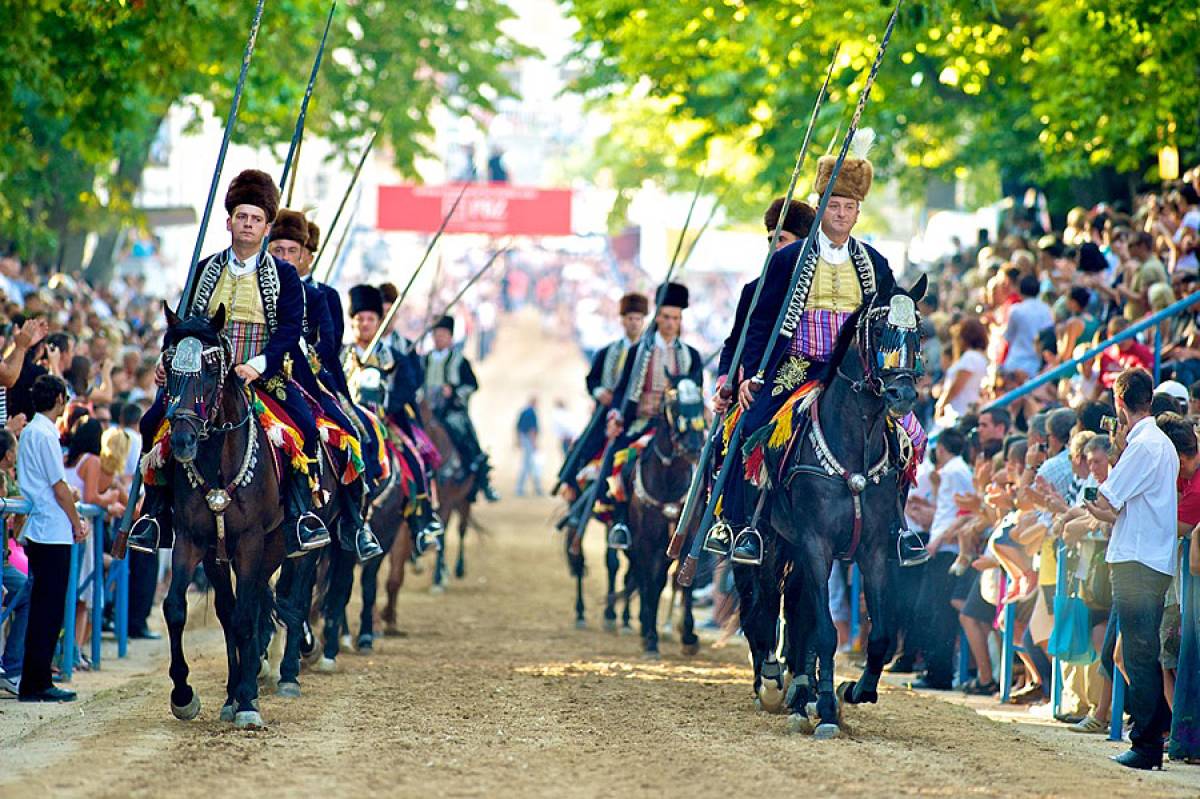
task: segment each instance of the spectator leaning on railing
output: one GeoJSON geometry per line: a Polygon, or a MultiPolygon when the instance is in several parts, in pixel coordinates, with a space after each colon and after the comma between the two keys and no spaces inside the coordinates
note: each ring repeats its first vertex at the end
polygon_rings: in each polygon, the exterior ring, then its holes
{"type": "MultiPolygon", "coordinates": [[[[1130,750],[1114,758],[1119,764],[1138,769],[1161,768],[1163,735],[1170,729],[1171,714],[1164,695],[1159,656],[1161,647],[1160,633],[1165,597],[1176,568],[1178,456],[1172,442],[1149,414],[1153,395],[1153,381],[1149,373],[1139,368],[1123,371],[1114,381],[1114,395],[1125,446],[1106,481],[1099,488],[1097,500],[1085,505],[1095,518],[1114,523],[1105,559],[1110,563],[1113,599],[1113,617],[1122,637],[1125,669],[1129,682],[1126,706],[1133,721],[1130,750]]],[[[1107,649],[1116,641],[1105,641],[1107,649]]]]}
{"type": "Polygon", "coordinates": [[[18,483],[32,507],[22,536],[33,583],[19,696],[21,701],[38,702],[73,701],[76,693],[57,688],[52,684],[51,661],[63,622],[70,563],[73,552],[72,544],[85,538],[87,531],[75,508],[75,500],[67,483],[57,427],[54,420],[62,413],[67,401],[67,389],[61,378],[43,374],[32,384],[31,395],[34,417],[25,428],[21,436],[17,462],[18,483]]]}

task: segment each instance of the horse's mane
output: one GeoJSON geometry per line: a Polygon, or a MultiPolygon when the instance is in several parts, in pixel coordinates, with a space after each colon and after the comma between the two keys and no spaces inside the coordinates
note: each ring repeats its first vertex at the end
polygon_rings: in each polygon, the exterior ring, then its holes
{"type": "Polygon", "coordinates": [[[164,349],[174,346],[184,339],[190,337],[198,338],[203,344],[210,346],[217,346],[221,344],[220,332],[214,329],[209,319],[203,316],[192,316],[168,328],[164,338],[163,345],[164,349]]]}

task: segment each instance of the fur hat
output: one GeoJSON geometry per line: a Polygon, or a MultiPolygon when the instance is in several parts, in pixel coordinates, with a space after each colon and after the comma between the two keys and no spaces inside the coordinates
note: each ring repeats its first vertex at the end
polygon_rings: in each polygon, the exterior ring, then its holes
{"type": "Polygon", "coordinates": [[[399,296],[399,292],[394,283],[388,282],[384,282],[379,285],[379,289],[381,293],[384,303],[395,303],[399,296]]]}
{"type": "MultiPolygon", "coordinates": [[[[874,132],[867,127],[856,132],[849,151],[840,170],[832,192],[833,195],[850,198],[861,202],[868,195],[873,179],[873,166],[867,158],[867,154],[874,140],[874,132]]],[[[837,158],[831,155],[821,156],[818,162],[814,191],[822,197],[830,181],[837,158]]]]}
{"type": "Polygon", "coordinates": [[[659,298],[658,307],[667,306],[677,307],[681,309],[687,309],[689,301],[689,293],[687,287],[679,283],[670,282],[660,286],[655,296],[659,298]]]}
{"type": "Polygon", "coordinates": [[[294,241],[302,247],[306,246],[309,235],[308,225],[302,212],[287,209],[280,209],[270,231],[269,242],[282,240],[294,241]]]}
{"type": "MultiPolygon", "coordinates": [[[[790,203],[784,219],[782,230],[790,233],[802,239],[808,235],[815,216],[815,210],[806,203],[793,199],[790,203]]],[[[780,197],[774,200],[767,210],[764,215],[764,222],[768,233],[773,233],[778,223],[781,212],[783,208],[784,198],[780,197]]]]}
{"type": "Polygon", "coordinates": [[[623,316],[629,313],[636,313],[645,315],[648,311],[649,305],[647,297],[640,293],[632,292],[626,294],[620,298],[619,305],[619,314],[623,316]]]}
{"type": "Polygon", "coordinates": [[[307,221],[308,234],[307,241],[305,245],[308,250],[314,254],[318,251],[320,244],[320,235],[321,231],[318,225],[311,221],[307,221]]]}
{"type": "MultiPolygon", "coordinates": [[[[235,208],[243,204],[261,208],[264,212],[268,223],[273,223],[279,208],[280,193],[273,180],[268,174],[259,170],[250,169],[240,173],[230,182],[225,199],[225,208],[231,216],[235,208]]],[[[305,241],[307,236],[298,241],[305,241]]]]}
{"type": "Polygon", "coordinates": [[[446,330],[453,334],[455,329],[455,322],[454,318],[448,315],[444,315],[439,318],[432,328],[435,330],[440,328],[446,330]]]}
{"type": "Polygon", "coordinates": [[[373,312],[382,317],[383,313],[383,298],[378,288],[368,284],[360,284],[350,288],[349,292],[350,304],[350,317],[354,316],[361,312],[373,312]]]}

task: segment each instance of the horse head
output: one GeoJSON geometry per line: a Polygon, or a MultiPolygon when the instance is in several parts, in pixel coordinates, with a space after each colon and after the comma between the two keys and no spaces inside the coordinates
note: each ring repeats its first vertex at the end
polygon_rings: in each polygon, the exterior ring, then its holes
{"type": "Polygon", "coordinates": [[[686,377],[670,376],[670,386],[664,394],[663,412],[670,434],[674,452],[691,462],[695,462],[698,458],[703,445],[705,423],[703,397],[699,386],[692,380],[686,377]]]}
{"type": "Polygon", "coordinates": [[[166,373],[167,411],[165,417],[171,425],[170,444],[173,456],[179,463],[190,463],[195,459],[200,441],[207,438],[217,413],[222,390],[232,367],[232,346],[223,332],[225,324],[225,308],[221,305],[211,319],[200,316],[181,319],[167,307],[166,312],[168,327],[164,340],[163,363],[166,373]]]}
{"type": "MultiPolygon", "coordinates": [[[[918,397],[916,382],[922,371],[919,319],[916,304],[925,294],[928,278],[923,274],[911,289],[906,290],[897,286],[890,294],[876,294],[869,303],[861,307],[848,327],[858,353],[862,379],[853,381],[857,388],[864,388],[883,400],[889,413],[900,418],[913,410],[918,397]]],[[[848,345],[839,349],[850,349],[848,345]]]]}

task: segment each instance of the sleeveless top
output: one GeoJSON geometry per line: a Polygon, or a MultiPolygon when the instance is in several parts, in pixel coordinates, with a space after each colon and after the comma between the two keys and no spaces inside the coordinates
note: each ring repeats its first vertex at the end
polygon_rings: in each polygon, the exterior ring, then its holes
{"type": "Polygon", "coordinates": [[[260,354],[265,350],[269,337],[265,313],[259,288],[257,269],[240,276],[233,274],[227,266],[221,273],[208,304],[208,314],[214,314],[219,306],[224,305],[226,310],[226,331],[233,345],[235,362],[243,363],[260,354]]]}

